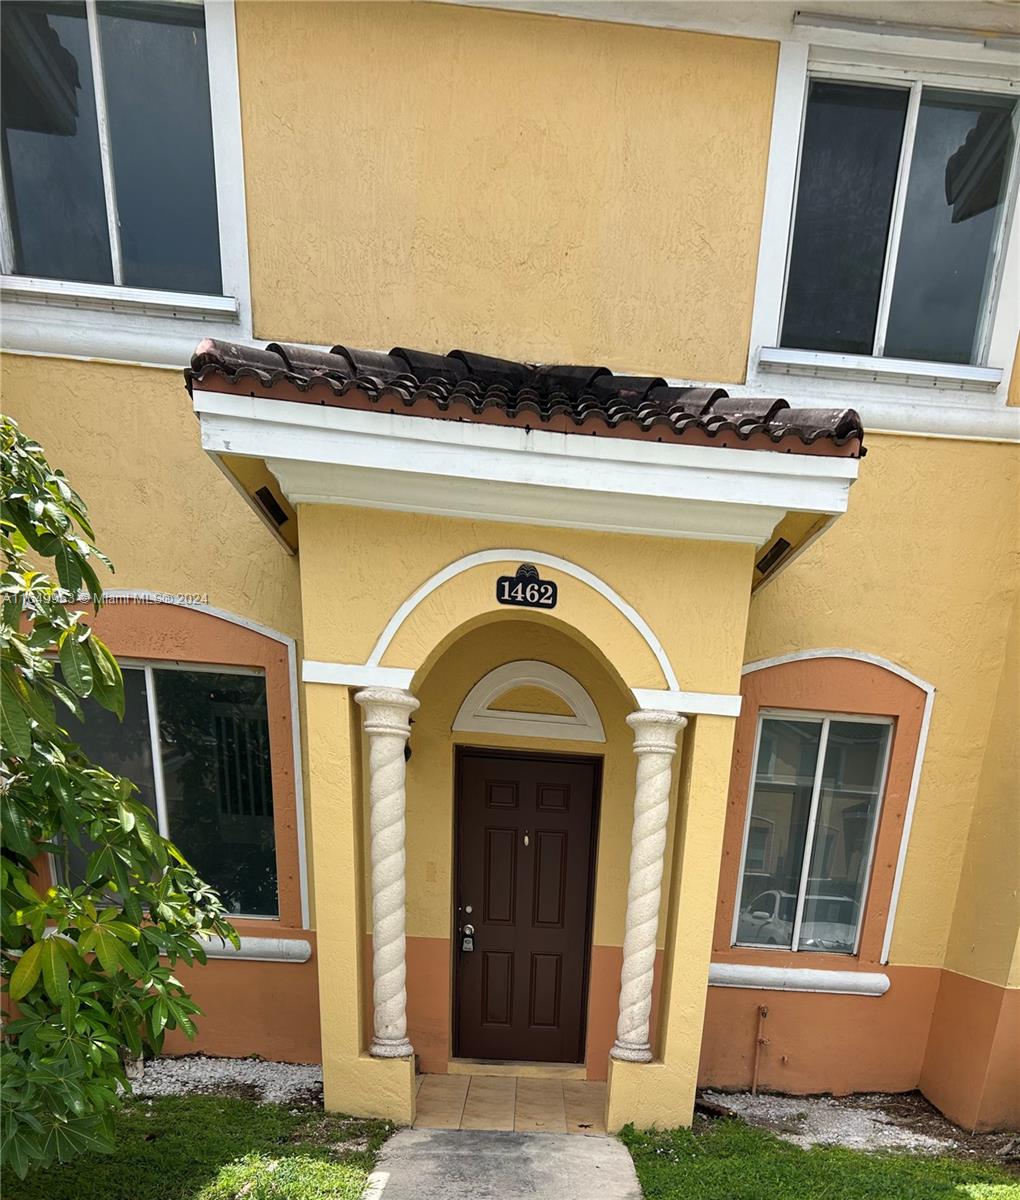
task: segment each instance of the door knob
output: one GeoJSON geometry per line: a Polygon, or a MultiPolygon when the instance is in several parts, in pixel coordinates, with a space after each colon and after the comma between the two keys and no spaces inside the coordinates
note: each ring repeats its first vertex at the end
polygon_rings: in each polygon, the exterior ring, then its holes
{"type": "Polygon", "coordinates": [[[462,927],[462,952],[473,952],[474,948],[474,928],[472,924],[467,924],[462,927]]]}

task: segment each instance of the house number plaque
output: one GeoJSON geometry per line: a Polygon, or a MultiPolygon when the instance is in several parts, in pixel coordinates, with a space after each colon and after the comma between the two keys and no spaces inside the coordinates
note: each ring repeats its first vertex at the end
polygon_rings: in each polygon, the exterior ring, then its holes
{"type": "Polygon", "coordinates": [[[555,607],[557,600],[557,586],[555,582],[540,579],[537,568],[530,564],[521,564],[514,576],[501,576],[496,581],[496,598],[499,603],[509,605],[550,609],[555,607]]]}

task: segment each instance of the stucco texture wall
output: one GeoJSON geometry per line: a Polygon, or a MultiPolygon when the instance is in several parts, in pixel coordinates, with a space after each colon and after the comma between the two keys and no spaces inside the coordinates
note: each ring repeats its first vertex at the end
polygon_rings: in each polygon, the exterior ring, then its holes
{"type": "Polygon", "coordinates": [[[874,435],[846,515],[798,560],[751,600],[746,658],[750,661],[808,648],[852,648],[893,660],[936,686],[937,692],[891,948],[893,964],[942,967],[948,960],[992,983],[1004,983],[1014,951],[997,918],[985,920],[990,893],[973,891],[995,862],[989,884],[1007,910],[1016,894],[1016,842],[1010,835],[1007,743],[1011,736],[1008,714],[997,715],[1003,687],[1015,689],[1016,677],[1003,669],[1011,611],[1018,590],[1018,487],[1020,483],[1020,448],[1011,445],[874,435]],[[961,906],[960,934],[949,951],[959,888],[961,906]],[[982,869],[969,869],[960,884],[968,853],[982,858],[982,869]],[[972,830],[976,803],[989,814],[972,830]]]}
{"type": "Polygon", "coordinates": [[[240,3],[236,6],[255,328],[258,337],[388,349],[393,343],[445,351],[456,345],[493,354],[544,361],[602,362],[612,367],[726,381],[742,379],[746,361],[777,56],[776,43],[426,4],[303,4],[298,22],[289,3],[240,3]]]}
{"type": "MultiPolygon", "coordinates": [[[[555,555],[598,576],[643,617],[662,646],[685,690],[738,693],[753,549],[750,545],[646,538],[363,509],[303,504],[299,509],[306,658],[343,663],[365,663],[385,625],[410,594],[445,567],[474,552],[507,548],[555,555]]],[[[637,631],[605,597],[585,583],[551,567],[541,567],[542,574],[559,584],[559,602],[551,616],[537,612],[535,621],[561,622],[582,633],[598,659],[630,687],[661,688],[667,686],[655,657],[637,631]]],[[[472,621],[507,611],[495,599],[496,566],[487,563],[454,577],[431,594],[402,623],[382,659],[382,665],[423,669],[472,621]]]]}
{"type": "Polygon", "coordinates": [[[1012,608],[1009,630],[965,852],[946,962],[948,969],[1001,985],[1020,988],[1020,840],[1020,592],[1012,608]]]}
{"type": "Polygon", "coordinates": [[[179,371],[4,354],[0,360],[4,411],[44,447],[51,465],[62,469],[88,506],[98,545],[113,559],[115,575],[99,571],[104,587],[148,590],[209,597],[207,603],[296,637],[300,632],[300,586],[296,560],[285,552],[201,448],[198,425],[179,371]]]}

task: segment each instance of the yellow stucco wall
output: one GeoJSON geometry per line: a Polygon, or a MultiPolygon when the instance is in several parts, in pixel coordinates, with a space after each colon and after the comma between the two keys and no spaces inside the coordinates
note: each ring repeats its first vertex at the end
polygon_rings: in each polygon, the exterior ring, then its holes
{"type": "Polygon", "coordinates": [[[961,873],[954,917],[945,965],[954,971],[1012,987],[1020,987],[1020,881],[1017,876],[1020,869],[1020,593],[1013,610],[988,737],[961,873]]]}
{"type": "Polygon", "coordinates": [[[297,559],[285,551],[200,446],[198,423],[179,371],[4,353],[0,358],[2,409],[42,445],[52,466],[62,469],[88,506],[97,544],[113,561],[115,573],[98,570],[103,587],[180,594],[299,639],[301,632],[301,597],[297,559]]]}
{"type": "MultiPolygon", "coordinates": [[[[890,659],[938,687],[891,951],[892,963],[941,966],[946,957],[967,841],[1001,681],[1010,610],[1016,596],[1020,469],[1020,448],[1011,445],[873,435],[847,515],[751,602],[746,659],[753,660],[807,648],[855,648],[890,659]]],[[[990,968],[987,955],[977,950],[970,959],[975,974],[1001,976],[1002,968],[990,968]]],[[[969,936],[991,948],[995,934],[980,920],[969,936]]],[[[1016,863],[1000,857],[998,869],[1016,883],[1016,863]]]]}
{"type": "MultiPolygon", "coordinates": [[[[753,547],[742,544],[655,539],[320,505],[302,505],[299,510],[306,657],[344,663],[364,663],[392,614],[418,587],[446,566],[476,551],[510,548],[554,554],[599,576],[641,614],[661,642],[685,690],[734,693],[739,690],[740,640],[745,625],[753,547]]],[[[641,638],[612,605],[589,586],[553,568],[542,567],[542,575],[558,581],[561,597],[551,619],[579,628],[630,687],[665,687],[656,659],[641,638]]],[[[494,568],[490,564],[457,576],[426,598],[402,625],[383,658],[383,665],[417,669],[435,654],[443,639],[480,613],[505,611],[495,601],[494,568]]]]}
{"type": "Polygon", "coordinates": [[[293,636],[300,635],[300,585],[296,560],[286,553],[200,446],[199,428],[179,371],[4,354],[0,359],[3,409],[44,447],[52,466],[61,468],[87,504],[99,547],[113,559],[115,575],[99,572],[103,586],[208,596],[207,603],[293,636]]]}
{"type": "Polygon", "coordinates": [[[362,974],[361,938],[365,927],[364,898],[358,872],[363,834],[360,819],[360,759],[357,748],[361,718],[348,688],[328,685],[308,685],[304,688],[311,816],[315,834],[311,846],[318,910],[328,916],[319,923],[316,940],[325,1107],[333,1111],[352,1111],[409,1123],[414,1115],[414,1068],[412,1059],[374,1059],[367,1056],[360,1015],[369,983],[362,974]]]}
{"type": "Polygon", "coordinates": [[[300,21],[289,3],[239,3],[236,10],[255,326],[259,337],[388,349],[395,344],[447,351],[454,346],[545,361],[584,362],[706,379],[741,380],[746,361],[777,56],[776,43],[426,4],[302,4],[300,21]]]}
{"type": "Polygon", "coordinates": [[[700,982],[708,976],[728,790],[728,769],[719,771],[719,764],[731,761],[734,721],[705,715],[697,716],[685,733],[678,785],[680,821],[669,856],[673,881],[669,902],[666,944],[673,948],[663,965],[662,1006],[669,1015],[661,1030],[654,1063],[611,1062],[607,1106],[607,1128],[617,1130],[630,1121],[639,1127],[688,1125],[692,1118],[707,992],[700,982]]]}

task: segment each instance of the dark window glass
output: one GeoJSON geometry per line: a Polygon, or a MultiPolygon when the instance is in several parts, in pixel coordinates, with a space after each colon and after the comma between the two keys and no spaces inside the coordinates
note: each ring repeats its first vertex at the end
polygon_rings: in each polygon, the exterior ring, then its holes
{"type": "Polygon", "coordinates": [[[1013,100],[925,88],[922,93],[908,185],[884,352],[887,356],[959,363],[976,362],[975,340],[991,266],[995,237],[1001,218],[1013,145],[1013,100]]]}
{"type": "Polygon", "coordinates": [[[84,4],[8,2],[1,7],[2,41],[3,164],[17,272],[25,275],[109,284],[113,282],[106,208],[101,167],[94,89],[84,4]]]}
{"type": "Polygon", "coordinates": [[[882,780],[890,726],[883,724],[833,720],[830,724],[816,818],[814,844],[811,859],[798,948],[802,950],[852,954],[863,907],[874,830],[880,804],[882,780]]]}
{"type": "Polygon", "coordinates": [[[171,837],[198,873],[219,892],[227,908],[236,913],[271,916],[279,913],[265,679],[261,676],[154,669],[168,820],[171,837]]]}
{"type": "Polygon", "coordinates": [[[821,729],[821,722],[773,718],[763,719],[752,799],[752,813],[741,888],[736,942],[743,945],[791,946],[797,895],[799,891],[821,729]]]}
{"type": "Polygon", "coordinates": [[[204,13],[202,6],[191,4],[111,3],[100,5],[100,26],[125,285],[207,293],[222,291],[204,13]]]}
{"type": "Polygon", "coordinates": [[[774,716],[762,720],[744,857],[735,942],[741,945],[770,946],[835,953],[853,954],[862,913],[891,726],[884,723],[830,719],[824,761],[818,762],[823,722],[774,716]],[[804,896],[798,943],[793,945],[798,900],[804,896]],[[818,798],[810,847],[807,838],[816,784],[818,798]],[[811,855],[804,888],[805,852],[811,855]]]}
{"type": "MultiPolygon", "coordinates": [[[[87,699],[81,702],[85,722],[79,724],[72,716],[66,726],[69,734],[81,747],[93,762],[116,775],[126,777],[137,785],[141,799],[155,815],[156,809],[152,754],[144,671],[140,669],[123,667],[125,710],[123,721],[93,700],[87,699]]],[[[89,838],[81,848],[67,844],[71,881],[81,880],[88,858],[96,846],[89,838]]]]}
{"type": "Polygon", "coordinates": [[[872,355],[889,227],[908,98],[907,90],[815,81],[810,86],[804,130],[799,184],[781,344],[786,347],[872,355]]]}

